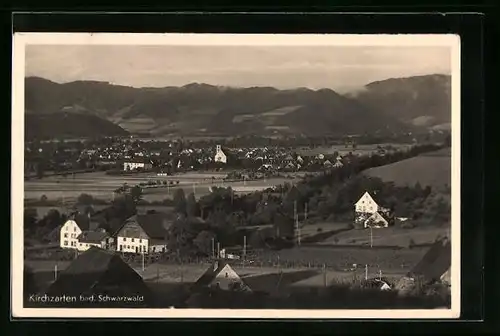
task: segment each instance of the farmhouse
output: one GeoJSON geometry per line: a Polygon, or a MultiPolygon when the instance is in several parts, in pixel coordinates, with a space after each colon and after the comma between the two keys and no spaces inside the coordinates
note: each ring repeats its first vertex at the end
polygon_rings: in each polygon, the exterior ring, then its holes
{"type": "Polygon", "coordinates": [[[148,214],[138,214],[128,218],[114,236],[116,236],[116,250],[123,253],[137,253],[144,254],[162,252],[166,252],[166,241],[167,229],[171,222],[163,213],[152,213],[148,214]]]}
{"type": "Polygon", "coordinates": [[[97,228],[98,224],[90,219],[90,214],[85,215],[81,213],[73,213],[70,217],[62,226],[60,230],[60,247],[63,248],[78,249],[78,238],[83,231],[87,231],[91,229],[97,228]]]}
{"type": "Polygon", "coordinates": [[[221,260],[219,261],[215,261],[206,271],[195,283],[194,286],[200,288],[211,288],[225,290],[252,291],[243,281],[240,277],[227,262],[221,260]]]}
{"type": "Polygon", "coordinates": [[[446,237],[435,242],[421,260],[410,272],[408,276],[412,278],[421,278],[425,283],[444,282],[450,282],[451,254],[451,243],[448,237],[446,237]]]}
{"type": "Polygon", "coordinates": [[[77,237],[78,241],[77,247],[78,251],[85,251],[93,246],[105,249],[107,248],[107,244],[109,236],[103,228],[98,231],[84,231],[77,237]]]}
{"type": "Polygon", "coordinates": [[[225,163],[223,164],[227,163],[227,158],[226,154],[222,151],[221,145],[217,145],[216,147],[216,151],[214,159],[215,162],[225,163]]]}
{"type": "Polygon", "coordinates": [[[380,206],[374,199],[369,192],[365,192],[361,197],[355,204],[355,224],[359,225],[363,225],[364,229],[369,227],[376,228],[387,227],[393,224],[393,217],[390,209],[380,206]]]}
{"type": "Polygon", "coordinates": [[[148,170],[152,169],[153,165],[153,164],[150,160],[144,159],[135,159],[128,161],[124,162],[123,166],[124,171],[137,170],[137,169],[148,170]]]}
{"type": "MultiPolygon", "coordinates": [[[[47,295],[54,297],[63,295],[89,298],[94,294],[97,301],[85,303],[83,300],[76,300],[72,305],[85,306],[85,304],[95,307],[98,306],[97,297],[100,295],[117,298],[125,296],[131,298],[135,297],[143,299],[135,301],[131,300],[128,303],[135,307],[151,304],[152,297],[149,289],[145,284],[140,275],[136,272],[127,264],[115,252],[107,251],[96,247],[92,247],[79,256],[63,271],[58,275],[57,280],[48,288],[47,295]]],[[[106,306],[122,306],[127,305],[127,302],[120,301],[115,302],[109,301],[100,303],[106,306]]]]}

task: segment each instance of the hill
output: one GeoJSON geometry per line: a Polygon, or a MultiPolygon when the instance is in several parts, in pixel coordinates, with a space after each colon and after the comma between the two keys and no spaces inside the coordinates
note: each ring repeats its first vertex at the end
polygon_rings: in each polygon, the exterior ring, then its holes
{"type": "Polygon", "coordinates": [[[430,186],[434,189],[441,190],[446,188],[446,186],[451,186],[451,150],[449,148],[429,153],[387,165],[368,169],[362,173],[368,176],[377,177],[385,181],[391,181],[400,186],[408,185],[413,187],[418,181],[422,187],[430,186]]]}
{"type": "Polygon", "coordinates": [[[94,81],[82,81],[60,84],[36,77],[25,78],[25,102],[27,114],[42,115],[57,114],[64,110],[69,110],[96,116],[108,120],[132,133],[137,132],[148,132],[153,135],[230,136],[250,134],[255,135],[285,135],[289,134],[322,135],[335,135],[396,132],[409,128],[392,116],[378,113],[369,106],[355,99],[341,95],[329,89],[313,90],[301,88],[293,90],[280,90],[270,87],[230,88],[195,83],[179,87],[149,88],[135,88],[94,81]]]}
{"type": "Polygon", "coordinates": [[[434,75],[418,76],[406,78],[395,78],[374,82],[367,85],[360,91],[347,94],[350,98],[355,98],[361,103],[372,108],[378,112],[387,116],[391,116],[409,125],[420,126],[438,129],[448,129],[451,122],[451,76],[447,75],[439,75],[434,75]]]}
{"type": "Polygon", "coordinates": [[[109,121],[94,115],[89,114],[62,112],[61,113],[45,114],[26,114],[25,119],[25,139],[31,139],[35,138],[40,139],[57,137],[74,138],[102,136],[102,135],[111,136],[121,136],[129,134],[125,130],[109,121]]]}

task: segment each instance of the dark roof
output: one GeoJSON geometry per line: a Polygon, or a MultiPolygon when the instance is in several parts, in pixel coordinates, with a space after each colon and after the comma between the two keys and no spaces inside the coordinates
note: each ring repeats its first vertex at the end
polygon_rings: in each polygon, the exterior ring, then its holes
{"type": "Polygon", "coordinates": [[[171,226],[171,221],[165,213],[159,213],[141,214],[137,214],[127,219],[117,232],[129,221],[136,221],[138,224],[150,238],[164,240],[166,236],[167,232],[167,227],[171,226]]]}
{"type": "Polygon", "coordinates": [[[83,231],[78,237],[79,242],[86,243],[101,243],[104,239],[108,237],[108,234],[104,231],[98,232],[100,231],[83,231]]]}
{"type": "Polygon", "coordinates": [[[214,262],[205,272],[195,283],[195,285],[200,286],[208,286],[213,280],[222,270],[228,263],[226,261],[222,260],[217,260],[219,261],[214,262]]]}
{"type": "Polygon", "coordinates": [[[416,266],[415,266],[410,273],[411,276],[423,276],[428,281],[436,281],[451,267],[451,241],[446,237],[435,242],[416,266]]]}
{"type": "Polygon", "coordinates": [[[87,293],[92,293],[98,288],[118,288],[130,290],[133,292],[142,292],[147,293],[147,288],[140,275],[121,259],[119,255],[114,252],[105,250],[96,247],[92,247],[80,255],[63,271],[59,275],[57,279],[49,288],[47,292],[48,295],[77,295],[87,293]]]}
{"type": "Polygon", "coordinates": [[[83,231],[88,230],[90,225],[90,219],[88,215],[81,213],[76,213],[75,215],[74,213],[73,219],[77,224],[79,228],[83,231]]]}

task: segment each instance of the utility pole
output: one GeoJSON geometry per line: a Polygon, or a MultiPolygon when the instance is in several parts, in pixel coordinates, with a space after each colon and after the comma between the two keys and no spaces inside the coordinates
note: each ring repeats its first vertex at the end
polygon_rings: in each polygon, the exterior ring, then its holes
{"type": "Polygon", "coordinates": [[[144,252],[142,252],[142,269],[143,273],[145,269],[145,259],[144,252]]]}
{"type": "Polygon", "coordinates": [[[194,182],[193,185],[193,193],[196,194],[196,187],[194,182]]]}
{"type": "Polygon", "coordinates": [[[307,201],[304,205],[304,220],[307,221],[308,213],[308,205],[307,201]]]}
{"type": "Polygon", "coordinates": [[[57,267],[57,262],[54,267],[54,280],[57,280],[57,270],[58,272],[57,267]]]}
{"type": "Polygon", "coordinates": [[[243,258],[245,261],[246,257],[246,235],[244,236],[243,245],[243,258]]]}
{"type": "Polygon", "coordinates": [[[221,258],[220,257],[220,244],[221,243],[217,242],[217,259],[221,258]]]}
{"type": "Polygon", "coordinates": [[[212,257],[215,258],[215,241],[213,237],[212,240],[212,257]]]}
{"type": "Polygon", "coordinates": [[[327,277],[326,268],[326,264],[323,264],[323,268],[324,282],[324,286],[326,289],[327,285],[327,277]]]}
{"type": "Polygon", "coordinates": [[[379,270],[379,279],[382,280],[382,272],[383,271],[379,270]]]}
{"type": "Polygon", "coordinates": [[[372,249],[373,245],[373,233],[371,225],[370,227],[370,246],[372,249]]]}
{"type": "Polygon", "coordinates": [[[365,268],[365,280],[368,280],[368,266],[366,263],[365,268]]]}
{"type": "Polygon", "coordinates": [[[297,209],[297,203],[298,202],[294,201],[294,216],[295,226],[297,238],[297,244],[300,245],[300,231],[298,218],[297,209]]]}

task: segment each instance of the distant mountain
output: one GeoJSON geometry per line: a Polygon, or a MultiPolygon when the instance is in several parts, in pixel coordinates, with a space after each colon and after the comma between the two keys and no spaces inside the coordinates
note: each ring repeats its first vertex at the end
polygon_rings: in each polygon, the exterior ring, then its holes
{"type": "Polygon", "coordinates": [[[25,119],[25,139],[43,139],[56,137],[75,138],[81,138],[101,136],[119,136],[128,135],[127,131],[109,121],[94,115],[82,113],[62,112],[61,113],[43,114],[37,114],[27,113],[25,119]]]}
{"type": "Polygon", "coordinates": [[[354,98],[364,105],[369,107],[377,112],[386,116],[393,117],[406,124],[411,125],[436,129],[449,129],[451,121],[451,75],[433,75],[419,76],[404,78],[396,78],[379,81],[368,84],[361,90],[348,94],[349,97],[354,98]]]}
{"type": "Polygon", "coordinates": [[[354,98],[341,95],[329,89],[313,90],[301,88],[293,90],[280,90],[270,87],[230,88],[194,83],[180,87],[148,88],[135,88],[110,84],[105,82],[81,81],[59,84],[40,78],[30,77],[25,79],[27,114],[42,115],[58,114],[62,111],[92,115],[110,121],[131,133],[148,132],[154,135],[216,135],[220,136],[249,135],[280,135],[293,134],[316,135],[338,135],[372,133],[390,131],[400,131],[414,126],[406,125],[393,115],[380,113],[364,102],[354,98]]]}

